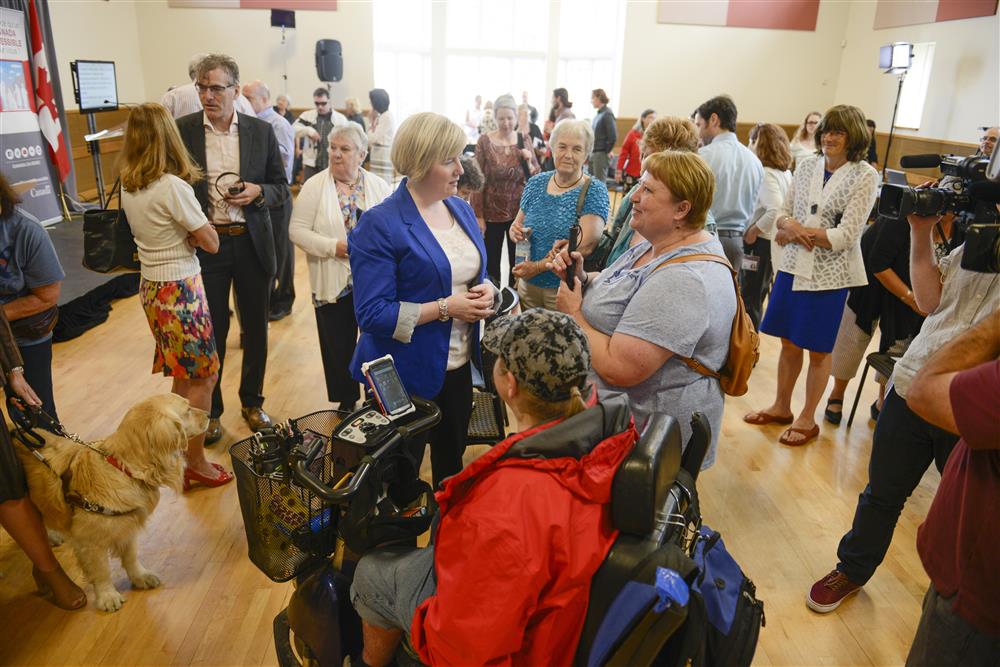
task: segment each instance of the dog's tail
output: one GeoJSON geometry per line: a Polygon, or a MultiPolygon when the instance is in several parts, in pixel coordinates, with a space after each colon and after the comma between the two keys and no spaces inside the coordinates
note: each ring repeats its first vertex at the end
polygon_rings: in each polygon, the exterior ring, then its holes
{"type": "Polygon", "coordinates": [[[25,470],[30,498],[42,514],[45,526],[65,533],[69,531],[72,520],[72,509],[67,502],[64,493],[62,475],[68,468],[68,461],[64,461],[65,456],[49,456],[57,449],[51,445],[38,450],[31,450],[19,443],[14,443],[14,449],[25,470]],[[35,451],[45,457],[49,464],[44,463],[36,456],[35,451]]]}

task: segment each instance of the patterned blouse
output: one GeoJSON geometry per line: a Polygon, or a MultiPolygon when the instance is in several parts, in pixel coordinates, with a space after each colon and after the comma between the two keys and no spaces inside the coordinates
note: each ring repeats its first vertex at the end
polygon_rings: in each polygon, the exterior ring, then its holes
{"type": "MultiPolygon", "coordinates": [[[[485,187],[481,193],[476,193],[470,199],[477,216],[489,222],[507,222],[516,218],[522,193],[526,181],[519,148],[516,144],[510,146],[500,145],[491,140],[488,135],[482,134],[476,143],[475,156],[485,178],[485,187]]],[[[540,169],[533,150],[528,164],[531,173],[536,174],[540,169]]],[[[524,143],[530,149],[531,141],[524,143]]]]}

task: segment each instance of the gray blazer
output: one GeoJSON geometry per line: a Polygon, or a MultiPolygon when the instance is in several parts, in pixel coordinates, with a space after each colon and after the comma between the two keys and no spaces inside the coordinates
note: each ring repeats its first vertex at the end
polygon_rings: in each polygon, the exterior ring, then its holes
{"type": "MultiPolygon", "coordinates": [[[[260,262],[271,276],[276,272],[276,256],[269,208],[280,207],[290,194],[278,144],[273,129],[268,122],[237,112],[239,132],[240,164],[239,172],[244,181],[257,184],[262,188],[264,206],[252,204],[243,207],[249,233],[260,262]]],[[[203,170],[206,166],[206,149],[203,111],[199,111],[176,119],[182,139],[190,154],[203,170]]],[[[208,189],[210,185],[205,178],[193,186],[195,194],[202,208],[210,220],[208,189]]]]}

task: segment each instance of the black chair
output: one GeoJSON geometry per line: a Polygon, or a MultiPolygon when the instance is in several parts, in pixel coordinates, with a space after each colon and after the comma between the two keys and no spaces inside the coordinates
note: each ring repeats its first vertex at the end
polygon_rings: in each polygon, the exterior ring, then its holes
{"type": "Polygon", "coordinates": [[[620,533],[593,580],[587,614],[574,661],[574,665],[644,665],[652,663],[670,637],[684,623],[687,608],[672,608],[660,614],[653,611],[653,601],[643,602],[639,609],[632,608],[632,618],[620,619],[622,597],[632,594],[635,584],[652,584],[658,566],[673,569],[687,580],[697,567],[690,558],[700,522],[695,482],[711,438],[711,430],[706,418],[698,412],[692,416],[692,435],[682,456],[679,426],[674,418],[664,415],[654,415],[634,449],[618,470],[612,488],[612,521],[620,533]]]}
{"type": "MultiPolygon", "coordinates": [[[[509,423],[505,405],[496,393],[492,371],[497,357],[484,348],[481,351],[482,369],[473,368],[473,408],[469,423],[466,444],[476,444],[495,445],[506,437],[506,428],[509,423]]],[[[511,313],[519,303],[518,293],[509,286],[501,290],[501,305],[496,315],[487,319],[485,326],[497,318],[511,313]]]]}
{"type": "Polygon", "coordinates": [[[874,368],[876,372],[887,378],[891,377],[896,359],[891,356],[887,353],[876,353],[867,354],[866,363],[861,378],[858,384],[857,390],[847,424],[849,428],[853,422],[860,397],[869,368],[874,368]]]}

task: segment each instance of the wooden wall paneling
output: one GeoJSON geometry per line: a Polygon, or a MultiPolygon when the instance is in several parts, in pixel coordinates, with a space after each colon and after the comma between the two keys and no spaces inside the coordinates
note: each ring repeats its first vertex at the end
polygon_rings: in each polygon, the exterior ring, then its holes
{"type": "MultiPolygon", "coordinates": [[[[92,158],[84,137],[88,132],[86,116],[75,110],[68,110],[66,114],[79,198],[84,201],[97,201],[96,181],[92,158]]],[[[117,175],[117,160],[122,147],[122,138],[116,138],[100,142],[102,169],[106,188],[110,188],[117,175]]],[[[123,124],[128,116],[128,109],[121,108],[115,111],[105,112],[94,114],[98,131],[105,129],[111,129],[123,124]]]]}

